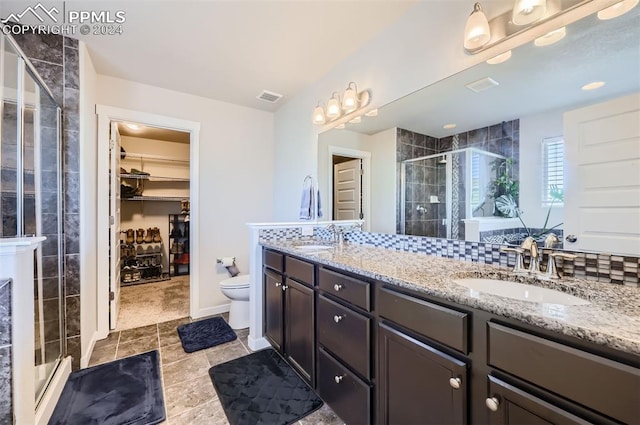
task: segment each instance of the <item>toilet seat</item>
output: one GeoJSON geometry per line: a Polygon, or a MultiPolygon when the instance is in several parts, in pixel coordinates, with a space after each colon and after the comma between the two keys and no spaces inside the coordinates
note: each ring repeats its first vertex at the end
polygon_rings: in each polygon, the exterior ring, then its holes
{"type": "Polygon", "coordinates": [[[242,289],[250,287],[250,275],[239,275],[234,277],[226,279],[220,282],[219,285],[221,288],[232,289],[242,289]]]}

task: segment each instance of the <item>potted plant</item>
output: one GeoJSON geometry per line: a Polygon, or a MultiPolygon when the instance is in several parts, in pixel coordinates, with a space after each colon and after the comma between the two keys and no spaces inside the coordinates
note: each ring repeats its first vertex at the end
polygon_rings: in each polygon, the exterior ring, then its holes
{"type": "MultiPolygon", "coordinates": [[[[495,179],[490,182],[488,188],[489,195],[496,201],[503,196],[509,196],[516,204],[519,197],[519,182],[513,178],[513,164],[514,160],[511,157],[506,159],[497,159],[492,162],[491,166],[492,170],[495,174],[495,179]]],[[[517,215],[507,215],[508,213],[502,211],[494,204],[494,216],[510,217],[514,217],[517,215]]]]}

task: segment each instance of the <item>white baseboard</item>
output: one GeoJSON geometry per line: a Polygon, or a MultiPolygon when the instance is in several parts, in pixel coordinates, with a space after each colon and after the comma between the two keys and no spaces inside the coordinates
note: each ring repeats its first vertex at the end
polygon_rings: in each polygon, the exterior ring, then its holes
{"type": "Polygon", "coordinates": [[[35,417],[37,425],[45,425],[48,423],[55,408],[71,371],[72,360],[70,356],[68,356],[63,359],[58,367],[54,376],[51,380],[37,408],[35,417]]]}
{"type": "Polygon", "coordinates": [[[91,356],[96,342],[98,338],[98,334],[97,331],[92,334],[87,351],[81,358],[80,361],[80,368],[84,368],[88,367],[91,356]]]}
{"type": "Polygon", "coordinates": [[[271,345],[265,337],[255,338],[253,338],[250,334],[248,337],[248,342],[249,348],[253,351],[257,351],[271,347],[271,345]]]}
{"type": "Polygon", "coordinates": [[[197,319],[211,316],[222,313],[229,312],[230,307],[229,303],[218,306],[201,309],[197,311],[191,315],[192,319],[197,319]]]}

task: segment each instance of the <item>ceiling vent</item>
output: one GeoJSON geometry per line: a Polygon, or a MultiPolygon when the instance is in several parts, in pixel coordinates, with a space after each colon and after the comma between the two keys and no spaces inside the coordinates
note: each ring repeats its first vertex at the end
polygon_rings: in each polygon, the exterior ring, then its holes
{"type": "Polygon", "coordinates": [[[275,103],[280,100],[283,96],[283,95],[273,92],[265,90],[263,90],[260,95],[259,94],[256,98],[263,101],[270,103],[275,103]]]}
{"type": "Polygon", "coordinates": [[[499,83],[491,78],[487,77],[482,79],[481,79],[466,85],[467,88],[472,91],[478,93],[489,89],[495,87],[499,85],[499,83]]]}

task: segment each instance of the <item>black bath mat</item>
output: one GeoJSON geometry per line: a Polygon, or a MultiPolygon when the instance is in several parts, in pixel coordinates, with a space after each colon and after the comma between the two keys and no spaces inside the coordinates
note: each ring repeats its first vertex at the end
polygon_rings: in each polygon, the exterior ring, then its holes
{"type": "Polygon", "coordinates": [[[50,420],[48,425],[148,425],[157,424],[165,420],[165,413],[160,371],[158,351],[151,351],[71,373],[50,420]]]}
{"type": "Polygon", "coordinates": [[[184,351],[189,353],[208,348],[237,339],[237,335],[222,317],[214,317],[207,319],[178,326],[177,331],[181,340],[184,351]]]}
{"type": "Polygon", "coordinates": [[[323,402],[283,359],[273,349],[267,349],[212,367],[209,373],[227,417],[231,425],[263,425],[291,424],[321,407],[323,402]]]}

